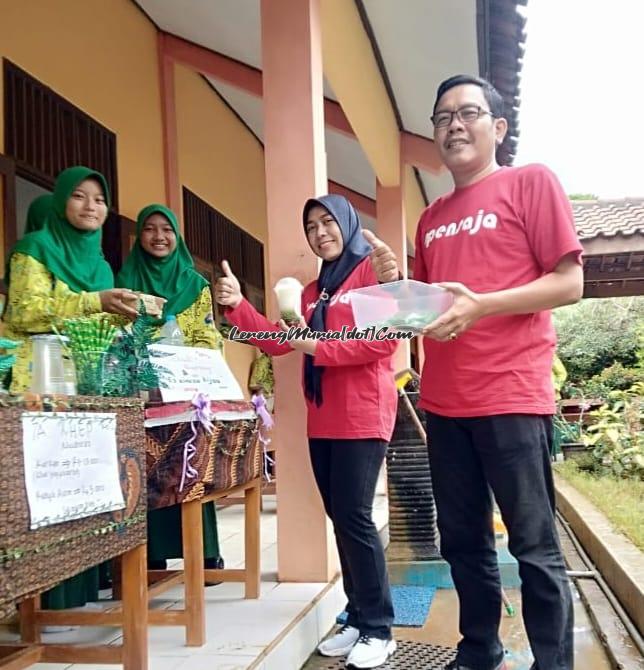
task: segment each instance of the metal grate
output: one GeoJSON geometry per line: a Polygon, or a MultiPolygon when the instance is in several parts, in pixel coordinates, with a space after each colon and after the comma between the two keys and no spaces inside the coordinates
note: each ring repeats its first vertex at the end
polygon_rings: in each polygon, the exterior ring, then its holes
{"type": "MultiPolygon", "coordinates": [[[[398,640],[397,650],[388,662],[379,667],[383,670],[444,670],[445,665],[455,658],[456,650],[452,648],[448,648],[414,641],[398,640]]],[[[345,657],[333,659],[315,655],[309,661],[302,670],[343,670],[347,667],[345,657]]]]}

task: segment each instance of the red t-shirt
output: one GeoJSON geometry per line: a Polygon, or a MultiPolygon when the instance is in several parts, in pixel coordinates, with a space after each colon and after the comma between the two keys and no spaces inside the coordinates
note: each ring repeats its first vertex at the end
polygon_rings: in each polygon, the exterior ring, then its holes
{"type": "MultiPolygon", "coordinates": [[[[554,270],[564,255],[575,253],[579,261],[582,248],[575,231],[571,205],[553,173],[541,164],[515,168],[503,167],[479,181],[437,199],[421,214],[416,237],[414,279],[427,282],[460,282],[475,292],[491,292],[524,285],[554,270]]],[[[425,362],[421,382],[421,407],[437,414],[453,417],[485,416],[510,413],[553,414],[556,408],[551,373],[556,337],[549,310],[530,314],[492,316],[481,319],[454,341],[440,343],[428,338],[424,339],[425,362]]]]}
{"type": "MultiPolygon", "coordinates": [[[[397,346],[397,341],[332,340],[318,341],[314,360],[316,365],[326,366],[322,381],[323,404],[319,407],[306,399],[308,412],[307,433],[310,438],[362,439],[371,438],[390,440],[396,416],[397,402],[392,356],[397,346]]],[[[369,259],[365,258],[353,271],[332,297],[326,315],[326,327],[328,331],[340,331],[343,325],[353,329],[355,323],[347,291],[378,284],[369,259]]],[[[236,309],[227,311],[227,319],[241,330],[253,332],[262,331],[275,331],[279,329],[244,300],[236,309]]],[[[315,280],[306,286],[302,295],[302,312],[307,323],[319,298],[315,280]]],[[[282,355],[292,351],[291,346],[274,341],[254,339],[250,341],[269,355],[282,355]]]]}

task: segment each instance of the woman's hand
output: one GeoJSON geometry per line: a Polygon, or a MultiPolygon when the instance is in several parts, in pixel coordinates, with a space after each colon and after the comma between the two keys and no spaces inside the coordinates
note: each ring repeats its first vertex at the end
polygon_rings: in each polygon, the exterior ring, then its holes
{"type": "Polygon", "coordinates": [[[99,293],[102,311],[125,316],[133,320],[137,318],[139,313],[137,307],[139,299],[135,293],[127,289],[118,288],[101,291],[99,293]]]}
{"type": "MultiPolygon", "coordinates": [[[[293,338],[288,340],[288,343],[291,348],[306,354],[314,355],[316,350],[317,342],[316,340],[305,338],[293,338]]],[[[306,322],[302,316],[297,326],[290,326],[282,319],[280,319],[279,324],[280,328],[287,333],[293,327],[304,329],[308,327],[306,322]]]]}
{"type": "Polygon", "coordinates": [[[373,250],[370,255],[371,264],[379,282],[384,283],[396,281],[401,278],[395,254],[383,241],[378,238],[369,230],[363,229],[362,233],[364,237],[373,248],[373,250]]]}
{"type": "Polygon", "coordinates": [[[215,299],[217,303],[224,306],[228,306],[234,309],[242,302],[243,298],[241,290],[240,282],[232,272],[228,262],[225,260],[220,263],[225,276],[219,278],[215,285],[215,299]]]}
{"type": "Polygon", "coordinates": [[[468,329],[485,314],[485,308],[483,296],[472,291],[461,283],[452,282],[436,284],[451,292],[454,297],[453,305],[443,314],[424,328],[422,334],[438,341],[445,342],[453,340],[468,329]]]}

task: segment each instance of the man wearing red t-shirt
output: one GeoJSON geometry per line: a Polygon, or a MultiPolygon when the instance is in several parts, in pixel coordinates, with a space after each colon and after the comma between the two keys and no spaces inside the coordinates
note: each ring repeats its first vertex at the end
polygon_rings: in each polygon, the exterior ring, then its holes
{"type": "MultiPolygon", "coordinates": [[[[487,81],[458,74],[439,85],[432,117],[435,145],[455,181],[455,191],[434,201],[422,214],[416,235],[415,280],[440,284],[454,294],[453,307],[424,329],[425,366],[422,373],[420,406],[427,411],[427,432],[443,557],[449,562],[460,602],[460,641],[456,660],[446,667],[450,670],[502,670],[504,653],[499,635],[501,588],[493,531],[491,488],[509,532],[509,548],[520,564],[524,621],[535,660],[533,670],[573,670],[573,617],[570,590],[555,526],[555,507],[550,458],[555,397],[550,375],[556,340],[549,309],[580,300],[583,287],[580,244],[575,233],[572,209],[556,177],[545,166],[499,167],[494,152],[507,132],[500,95],[487,81]]],[[[381,283],[399,278],[396,257],[384,243],[367,234],[375,248],[371,260],[381,283]]]]}

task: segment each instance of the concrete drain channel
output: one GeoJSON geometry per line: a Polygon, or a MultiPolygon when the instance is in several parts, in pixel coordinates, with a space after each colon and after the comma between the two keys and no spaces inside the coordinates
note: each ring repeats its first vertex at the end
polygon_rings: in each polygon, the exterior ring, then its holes
{"type": "MultiPolygon", "coordinates": [[[[444,647],[414,641],[398,640],[397,650],[388,662],[381,666],[379,670],[443,670],[446,664],[455,659],[456,649],[444,647]]],[[[343,670],[347,667],[345,657],[333,659],[324,657],[318,655],[311,658],[306,666],[306,670],[343,670]]]]}

